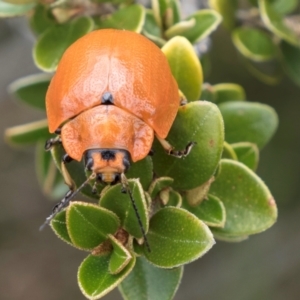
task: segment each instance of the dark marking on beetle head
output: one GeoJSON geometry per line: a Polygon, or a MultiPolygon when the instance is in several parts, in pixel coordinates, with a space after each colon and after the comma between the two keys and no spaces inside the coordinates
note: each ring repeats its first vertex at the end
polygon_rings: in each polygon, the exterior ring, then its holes
{"type": "Polygon", "coordinates": [[[115,151],[111,150],[105,150],[100,152],[101,154],[102,159],[105,160],[115,160],[115,151]]]}
{"type": "Polygon", "coordinates": [[[105,92],[102,96],[101,100],[101,104],[110,105],[114,104],[114,102],[113,95],[109,92],[105,92]]]}

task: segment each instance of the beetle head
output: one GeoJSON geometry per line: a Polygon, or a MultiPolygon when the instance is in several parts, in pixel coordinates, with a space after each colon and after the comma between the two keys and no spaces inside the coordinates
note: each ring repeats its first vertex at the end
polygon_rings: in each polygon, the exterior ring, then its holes
{"type": "Polygon", "coordinates": [[[94,149],[86,151],[85,156],[85,165],[87,170],[91,171],[96,174],[96,178],[98,181],[110,184],[114,184],[120,182],[121,178],[121,174],[126,172],[130,165],[130,156],[128,151],[119,149],[94,149]]]}

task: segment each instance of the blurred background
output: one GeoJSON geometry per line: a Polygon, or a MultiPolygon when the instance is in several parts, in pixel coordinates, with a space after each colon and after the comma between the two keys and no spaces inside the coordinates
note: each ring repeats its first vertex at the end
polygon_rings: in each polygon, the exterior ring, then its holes
{"type": "MultiPolygon", "coordinates": [[[[213,42],[211,55],[212,73],[204,79],[212,84],[223,82],[231,82],[240,84],[245,88],[248,100],[269,104],[276,109],[280,120],[280,126],[274,138],[262,152],[258,171],[258,175],[266,182],[277,202],[279,210],[278,222],[269,230],[240,243],[232,243],[218,242],[204,257],[185,267],[182,283],[175,299],[200,300],[296,300],[300,299],[300,161],[300,89],[286,77],[278,86],[268,86],[258,81],[247,72],[240,61],[227,33],[220,28],[213,35],[213,42]]],[[[35,172],[34,148],[12,149],[0,138],[0,189],[1,193],[0,228],[0,300],[10,300],[29,299],[49,300],[84,299],[77,285],[76,270],[86,254],[60,241],[49,228],[39,233],[39,227],[51,210],[53,203],[41,193],[35,172]]],[[[45,117],[42,113],[16,103],[8,95],[7,86],[17,78],[39,72],[33,64],[31,52],[34,39],[27,29],[26,20],[19,18],[8,20],[0,20],[0,130],[1,135],[7,127],[41,119],[45,117]]],[[[121,299],[117,290],[102,299],[121,299]]],[[[188,6],[191,1],[187,1],[186,10],[193,9],[188,6]]]]}

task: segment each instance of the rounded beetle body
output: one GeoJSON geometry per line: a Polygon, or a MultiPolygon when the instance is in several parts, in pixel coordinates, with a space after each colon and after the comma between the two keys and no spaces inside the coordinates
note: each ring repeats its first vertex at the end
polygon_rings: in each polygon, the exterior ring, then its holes
{"type": "Polygon", "coordinates": [[[52,133],[61,128],[61,140],[64,148],[70,158],[80,161],[84,153],[90,169],[97,174],[107,174],[103,177],[107,182],[113,181],[116,176],[108,175],[124,173],[128,160],[137,161],[142,159],[150,152],[155,133],[160,140],[166,137],[176,116],[180,102],[177,83],[173,77],[166,58],[159,48],[146,38],[136,33],[122,30],[106,29],[92,32],[79,39],[66,50],[58,66],[57,71],[49,86],[46,97],[46,107],[49,124],[49,131],[52,133]],[[112,161],[117,158],[125,166],[113,167],[112,161]],[[122,154],[113,152],[107,155],[108,150],[120,150],[122,154]],[[94,150],[99,149],[98,155],[94,150]]]}

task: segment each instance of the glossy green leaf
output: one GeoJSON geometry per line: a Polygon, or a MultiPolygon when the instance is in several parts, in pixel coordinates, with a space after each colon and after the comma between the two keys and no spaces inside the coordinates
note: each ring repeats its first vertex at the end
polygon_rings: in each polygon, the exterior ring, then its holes
{"type": "Polygon", "coordinates": [[[222,20],[222,18],[220,14],[214,10],[206,9],[202,9],[190,16],[185,20],[188,20],[195,19],[195,23],[194,27],[182,33],[181,35],[185,37],[193,44],[202,40],[212,33],[218,27],[222,20]]]}
{"type": "Polygon", "coordinates": [[[284,65],[286,71],[290,78],[294,80],[294,82],[300,85],[300,49],[291,45],[290,44],[283,41],[280,45],[281,52],[282,54],[282,58],[284,65]]]}
{"type": "Polygon", "coordinates": [[[145,10],[143,6],[136,4],[134,4],[129,6],[122,8],[118,10],[112,14],[102,19],[96,20],[96,28],[99,29],[110,28],[126,30],[134,31],[140,33],[143,27],[145,20],[145,10]]]}
{"type": "Polygon", "coordinates": [[[69,244],[73,245],[68,232],[66,222],[66,211],[64,210],[60,212],[52,219],[52,220],[50,224],[51,227],[57,236],[65,242],[69,244]]]}
{"type": "Polygon", "coordinates": [[[45,71],[50,72],[55,70],[63,54],[68,47],[78,39],[92,30],[94,26],[93,20],[89,17],[82,16],[67,23],[53,26],[49,28],[41,35],[39,37],[35,46],[33,50],[33,54],[34,60],[37,66],[41,69],[45,71]]]}
{"type": "Polygon", "coordinates": [[[278,125],[278,118],[274,109],[267,105],[258,103],[246,102],[232,102],[220,103],[219,108],[223,116],[225,125],[225,137],[227,142],[232,143],[242,142],[247,141],[256,144],[261,149],[267,144],[274,134],[278,125]]]}
{"type": "Polygon", "coordinates": [[[215,96],[215,102],[219,104],[224,102],[233,101],[241,101],[246,100],[246,96],[245,91],[243,87],[237,84],[233,83],[221,83],[219,84],[213,85],[212,89],[215,96]]]}
{"type": "Polygon", "coordinates": [[[192,141],[196,143],[187,157],[181,159],[167,155],[161,145],[156,140],[154,144],[155,155],[153,156],[154,170],[158,176],[167,176],[174,179],[173,188],[180,190],[189,190],[197,187],[208,181],[213,175],[217,167],[223,150],[224,134],[224,126],[222,117],[218,108],[215,104],[204,101],[196,101],[180,107],[174,123],[166,139],[178,150],[184,149],[188,143],[192,141]]]}
{"type": "Polygon", "coordinates": [[[169,39],[170,39],[178,35],[180,35],[187,31],[191,29],[195,26],[196,22],[196,20],[195,19],[192,19],[183,21],[180,22],[175,24],[165,31],[165,36],[169,39]]]}
{"type": "Polygon", "coordinates": [[[239,161],[241,162],[251,169],[255,171],[257,168],[259,160],[259,150],[256,144],[246,142],[242,142],[240,143],[231,144],[231,145],[235,152],[239,161]]]}
{"type": "Polygon", "coordinates": [[[41,140],[47,141],[45,140],[51,136],[51,135],[48,130],[48,125],[47,120],[40,120],[42,121],[37,121],[30,123],[25,124],[16,126],[6,129],[4,135],[5,135],[5,139],[7,143],[13,146],[20,146],[33,144],[41,140]]]}
{"type": "Polygon", "coordinates": [[[217,11],[222,15],[223,21],[224,26],[230,30],[230,29],[234,28],[236,21],[236,11],[238,7],[238,3],[237,0],[223,1],[225,0],[209,0],[209,3],[210,7],[211,7],[217,11]]]}
{"type": "Polygon", "coordinates": [[[34,8],[36,4],[36,3],[32,1],[30,3],[20,4],[22,5],[17,4],[9,3],[6,1],[0,0],[0,17],[12,17],[26,14],[28,12],[34,8]]]}
{"type": "Polygon", "coordinates": [[[147,34],[161,38],[161,30],[159,26],[157,24],[155,19],[154,14],[152,10],[147,9],[146,12],[144,25],[143,30],[143,32],[147,32],[147,34]]]}
{"type": "Polygon", "coordinates": [[[223,149],[222,158],[226,158],[236,160],[238,160],[237,156],[232,146],[233,145],[231,145],[226,142],[224,142],[224,147],[223,149]]]}
{"type": "Polygon", "coordinates": [[[110,254],[103,254],[98,256],[89,255],[81,264],[78,271],[78,283],[81,290],[85,297],[92,300],[99,299],[119,285],[124,279],[132,270],[135,264],[135,259],[134,255],[129,263],[121,272],[117,274],[113,274],[109,273],[110,254]]]}
{"type": "Polygon", "coordinates": [[[180,283],[183,273],[183,267],[174,268],[170,270],[168,269],[157,268],[157,267],[149,263],[146,259],[142,257],[138,257],[135,266],[130,274],[122,282],[118,287],[124,299],[137,300],[158,300],[173,299],[176,292],[180,283]]]}
{"type": "Polygon", "coordinates": [[[201,92],[201,88],[203,81],[203,77],[202,68],[199,60],[195,52],[193,47],[187,39],[183,37],[177,37],[173,38],[164,45],[162,49],[163,52],[166,56],[168,61],[171,68],[172,73],[176,80],[178,84],[180,89],[189,101],[198,100],[200,96],[201,92]]]}
{"type": "Polygon", "coordinates": [[[150,253],[144,246],[144,255],[151,263],[159,267],[166,268],[173,268],[193,261],[203,255],[213,246],[214,242],[212,234],[207,226],[195,216],[184,209],[172,207],[167,207],[160,210],[151,218],[149,230],[147,237],[151,249],[150,253]]]}
{"type": "MultiPolygon", "coordinates": [[[[100,206],[112,211],[118,216],[121,221],[121,226],[130,234],[137,238],[142,238],[142,234],[141,229],[139,225],[137,217],[128,193],[121,193],[121,184],[117,184],[105,190],[101,196],[100,201],[100,206]]],[[[129,179],[129,184],[133,198],[137,207],[141,221],[143,225],[145,232],[149,231],[148,230],[148,225],[149,221],[148,210],[146,201],[143,189],[138,179],[129,179]]]]}
{"type": "Polygon", "coordinates": [[[36,163],[35,161],[37,175],[40,186],[45,195],[54,199],[62,199],[65,194],[68,190],[68,187],[65,185],[64,180],[60,172],[57,168],[55,163],[52,159],[52,154],[44,149],[45,142],[42,140],[37,143],[36,150],[36,163]]]}
{"type": "Polygon", "coordinates": [[[270,0],[259,0],[259,7],[262,19],[265,24],[268,28],[270,30],[276,35],[289,43],[294,44],[292,45],[298,46],[300,45],[300,41],[296,34],[291,28],[287,27],[283,18],[273,7],[270,2],[270,0]]]}
{"type": "Polygon", "coordinates": [[[290,13],[295,10],[298,5],[299,5],[299,1],[297,0],[272,0],[270,4],[271,4],[275,11],[276,10],[279,14],[283,14],[282,15],[290,13]]]}
{"type": "Polygon", "coordinates": [[[151,198],[153,199],[157,196],[159,192],[166,188],[171,186],[174,180],[170,177],[160,177],[156,179],[151,183],[151,184],[149,188],[149,193],[151,198]]]}
{"type": "Polygon", "coordinates": [[[38,4],[35,8],[33,15],[30,17],[29,22],[31,29],[38,35],[42,34],[45,30],[52,26],[56,24],[56,22],[49,9],[46,5],[38,4]]]}
{"type": "Polygon", "coordinates": [[[33,107],[45,110],[45,102],[46,94],[52,75],[46,74],[40,73],[42,74],[36,74],[27,76],[19,79],[10,84],[9,89],[9,93],[15,97],[19,100],[33,107]]]}
{"type": "Polygon", "coordinates": [[[221,233],[217,232],[214,228],[211,228],[211,230],[213,234],[215,239],[218,240],[225,242],[236,243],[238,243],[246,240],[250,237],[248,236],[240,236],[234,237],[229,235],[229,236],[223,233],[221,233]]]}
{"type": "Polygon", "coordinates": [[[271,36],[261,30],[254,28],[242,27],[234,30],[232,34],[232,39],[235,46],[241,54],[251,60],[258,61],[264,61],[272,59],[276,54],[276,47],[272,40],[271,36]]]}
{"type": "Polygon", "coordinates": [[[67,208],[67,216],[66,216],[68,232],[73,245],[81,249],[88,250],[92,250],[108,239],[108,234],[114,234],[117,230],[120,224],[118,217],[112,212],[106,209],[90,203],[73,201],[67,208]]]}
{"type": "Polygon", "coordinates": [[[117,274],[121,272],[128,264],[132,258],[132,256],[130,252],[113,236],[109,235],[110,242],[112,243],[113,249],[112,255],[111,255],[109,263],[109,270],[110,274],[117,274]]]}
{"type": "Polygon", "coordinates": [[[226,210],[226,221],[223,229],[214,229],[214,232],[218,233],[220,236],[241,237],[261,232],[273,225],[277,217],[277,210],[275,202],[269,190],[262,180],[251,170],[241,163],[231,160],[223,159],[220,164],[220,171],[218,176],[212,185],[210,191],[211,194],[220,198],[224,205],[226,210]]]}
{"type": "Polygon", "coordinates": [[[151,157],[148,156],[142,160],[136,162],[132,164],[126,174],[127,179],[128,178],[139,178],[139,180],[144,190],[148,190],[149,187],[151,183],[153,176],[153,165],[151,157]]]}
{"type": "Polygon", "coordinates": [[[209,226],[214,227],[224,227],[224,226],[226,219],[226,213],[224,205],[217,196],[209,195],[206,197],[208,198],[203,200],[200,204],[196,206],[192,206],[188,204],[188,202],[184,196],[183,201],[182,208],[183,208],[187,210],[193,214],[198,218],[209,226]]]}

